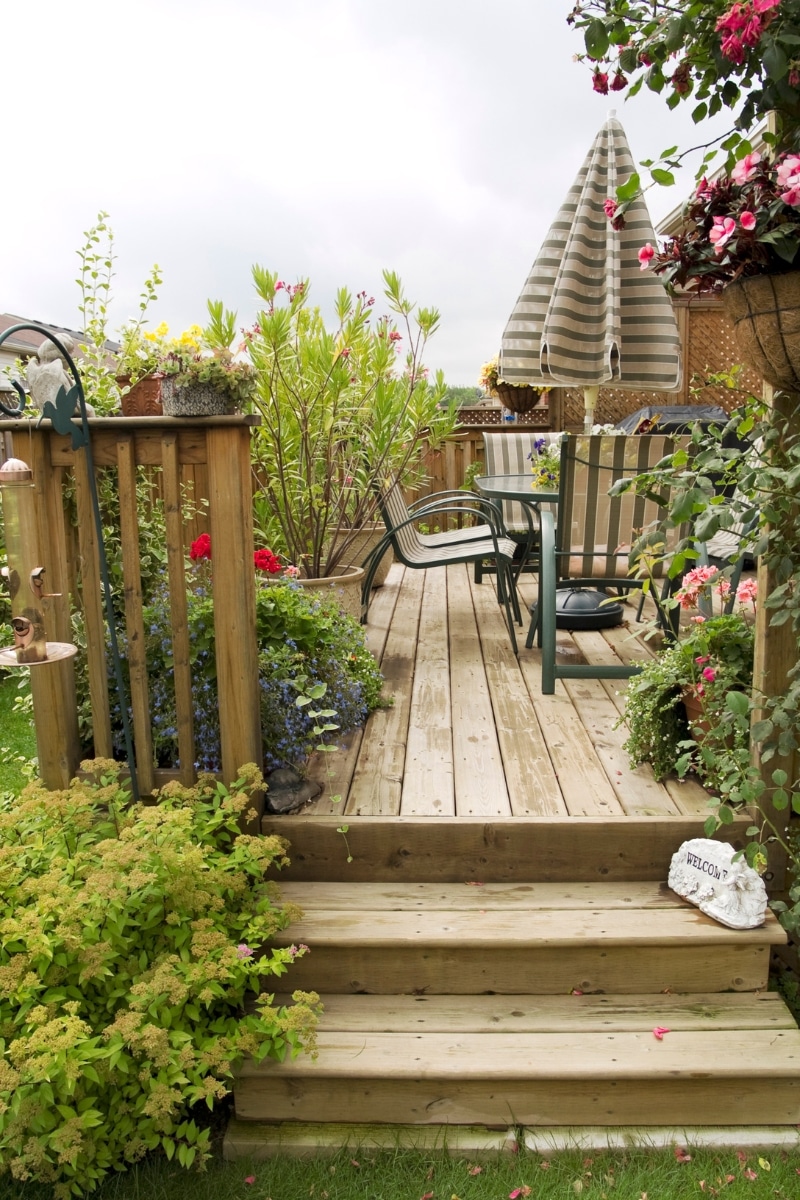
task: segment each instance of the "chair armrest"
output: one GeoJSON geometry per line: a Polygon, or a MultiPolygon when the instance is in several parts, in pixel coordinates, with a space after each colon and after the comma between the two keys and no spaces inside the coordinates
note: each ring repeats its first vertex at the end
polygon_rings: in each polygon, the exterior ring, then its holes
{"type": "Polygon", "coordinates": [[[556,617],[556,558],[554,521],[552,511],[543,511],[540,516],[540,549],[538,617],[542,651],[542,671],[541,684],[543,694],[550,695],[555,693],[556,617]]]}

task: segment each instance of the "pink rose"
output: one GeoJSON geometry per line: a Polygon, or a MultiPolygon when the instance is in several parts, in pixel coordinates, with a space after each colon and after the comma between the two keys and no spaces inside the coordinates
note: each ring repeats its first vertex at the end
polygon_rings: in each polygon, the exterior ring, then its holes
{"type": "Polygon", "coordinates": [[[742,65],[745,57],[744,44],[740,38],[735,34],[732,33],[722,41],[720,49],[722,54],[736,65],[742,65]]]}
{"type": "Polygon", "coordinates": [[[593,89],[600,94],[607,95],[609,90],[609,84],[608,75],[599,71],[594,71],[592,83],[593,89]]]}
{"type": "Polygon", "coordinates": [[[617,201],[611,198],[607,198],[603,204],[603,209],[606,216],[610,219],[612,219],[617,211],[618,205],[617,201]]]}

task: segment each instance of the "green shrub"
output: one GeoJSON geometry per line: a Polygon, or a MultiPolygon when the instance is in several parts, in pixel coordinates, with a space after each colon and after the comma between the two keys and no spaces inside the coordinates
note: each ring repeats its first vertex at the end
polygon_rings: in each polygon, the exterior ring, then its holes
{"type": "Polygon", "coordinates": [[[91,776],[55,793],[31,783],[0,817],[0,1173],[53,1184],[59,1199],[93,1190],[102,1177],[159,1148],[186,1167],[207,1158],[209,1130],[199,1128],[190,1109],[203,1101],[209,1108],[226,1093],[233,1069],[243,1055],[283,1057],[313,1047],[318,997],[296,992],[294,1005],[277,1008],[259,986],[262,976],[281,976],[304,947],[262,949],[275,932],[286,927],[294,914],[263,878],[268,868],[286,864],[284,840],[240,835],[238,821],[261,777],[251,763],[230,789],[205,776],[191,789],[170,783],[151,806],[131,805],[112,761],[82,764],[91,776]],[[246,994],[258,996],[245,1013],[246,994]]]}

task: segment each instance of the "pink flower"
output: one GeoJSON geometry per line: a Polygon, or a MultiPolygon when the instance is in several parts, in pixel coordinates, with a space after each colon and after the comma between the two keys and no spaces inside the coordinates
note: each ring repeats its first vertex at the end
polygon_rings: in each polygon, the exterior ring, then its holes
{"type": "Polygon", "coordinates": [[[732,33],[721,42],[721,48],[722,55],[737,65],[743,65],[745,55],[743,41],[735,34],[732,33]]]}
{"type": "Polygon", "coordinates": [[[757,222],[756,215],[748,210],[742,213],[740,217],[740,223],[743,229],[747,231],[752,231],[755,227],[757,222]]]}
{"type": "Polygon", "coordinates": [[[735,32],[741,29],[746,24],[747,18],[747,11],[746,6],[740,3],[734,3],[730,10],[717,20],[715,28],[718,32],[724,30],[731,32],[735,32]]]}
{"type": "Polygon", "coordinates": [[[608,94],[609,88],[608,74],[596,70],[593,75],[592,80],[593,89],[598,93],[604,95],[608,94]]]}
{"type": "Polygon", "coordinates": [[[780,199],[786,204],[794,207],[800,206],[800,186],[795,186],[780,195],[780,199]]]}
{"type": "Polygon", "coordinates": [[[761,38],[762,30],[762,23],[758,17],[754,15],[747,23],[742,32],[742,39],[745,45],[752,47],[756,46],[761,38]]]}
{"type": "Polygon", "coordinates": [[[652,1030],[653,1034],[659,1041],[663,1040],[664,1035],[670,1032],[670,1029],[667,1027],[657,1026],[652,1030]]]}
{"type": "Polygon", "coordinates": [[[781,159],[777,166],[776,173],[777,180],[779,185],[785,187],[789,187],[797,185],[800,181],[800,156],[793,154],[788,154],[781,159]]]}
{"type": "Polygon", "coordinates": [[[648,269],[651,261],[655,254],[656,253],[654,247],[648,242],[638,251],[638,257],[640,264],[640,270],[644,271],[648,269]]]}
{"type": "Polygon", "coordinates": [[[618,206],[617,201],[611,198],[607,198],[603,204],[603,209],[607,218],[612,219],[616,213],[618,206]]]}
{"type": "Polygon", "coordinates": [[[736,228],[736,223],[733,218],[727,217],[715,216],[713,225],[709,233],[709,239],[714,245],[714,253],[721,256],[724,252],[725,245],[735,232],[736,228]]]}
{"type": "Polygon", "coordinates": [[[755,603],[757,596],[758,587],[756,579],[745,579],[739,584],[736,594],[736,599],[741,603],[746,603],[748,602],[755,603]]]}
{"type": "Polygon", "coordinates": [[[292,565],[286,567],[284,573],[287,577],[291,579],[295,579],[299,577],[300,573],[299,567],[292,565]]]}
{"type": "Polygon", "coordinates": [[[710,184],[705,176],[700,181],[696,189],[695,196],[701,199],[708,199],[713,195],[714,189],[714,183],[710,184]]]}
{"type": "Polygon", "coordinates": [[[761,160],[761,154],[757,151],[747,154],[737,162],[730,175],[736,183],[741,185],[750,179],[755,173],[757,165],[761,160]]]}
{"type": "Polygon", "coordinates": [[[796,69],[791,69],[788,75],[788,82],[790,87],[797,88],[800,84],[800,72],[796,69]]]}
{"type": "Polygon", "coordinates": [[[753,4],[754,10],[758,13],[763,13],[775,8],[780,4],[781,0],[753,0],[753,4]]]}
{"type": "Polygon", "coordinates": [[[389,335],[389,342],[396,342],[401,340],[402,336],[399,331],[393,330],[389,335]]]}
{"type": "Polygon", "coordinates": [[[628,83],[628,78],[619,70],[615,73],[614,77],[609,86],[611,91],[619,91],[625,88],[628,83]]]}
{"type": "Polygon", "coordinates": [[[244,959],[251,957],[255,951],[246,944],[242,943],[237,946],[237,957],[244,959]]]}
{"type": "Polygon", "coordinates": [[[708,682],[714,682],[716,678],[716,672],[714,668],[710,667],[705,667],[702,673],[703,678],[708,682]]]}

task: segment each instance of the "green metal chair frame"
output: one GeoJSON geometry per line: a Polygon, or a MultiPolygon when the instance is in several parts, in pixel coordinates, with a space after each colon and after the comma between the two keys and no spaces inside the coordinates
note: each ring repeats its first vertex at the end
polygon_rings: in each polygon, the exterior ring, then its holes
{"type": "MultiPolygon", "coordinates": [[[[533,430],[499,433],[483,432],[484,475],[525,474],[531,470],[530,456],[537,442],[543,441],[552,445],[561,443],[564,433],[540,432],[533,430]]],[[[531,521],[536,519],[535,511],[517,501],[500,501],[503,521],[508,536],[517,543],[517,558],[524,552],[523,547],[529,547],[524,563],[517,562],[517,572],[538,572],[538,529],[530,530],[531,521]]],[[[481,582],[482,576],[488,569],[482,564],[476,562],[475,573],[476,582],[481,582]]]]}
{"type": "Polygon", "coordinates": [[[464,492],[448,492],[425,498],[411,506],[407,505],[399,485],[395,482],[379,493],[378,504],[387,532],[365,561],[365,577],[362,589],[362,622],[366,623],[374,575],[381,558],[391,545],[397,560],[410,569],[422,569],[459,563],[477,563],[490,558],[496,565],[498,603],[502,604],[514,654],[518,653],[514,624],[522,621],[512,568],[515,543],[506,536],[499,504],[484,498],[480,499],[464,492]],[[418,522],[446,521],[453,517],[479,519],[476,525],[429,534],[419,533],[418,522]]]}
{"type": "MultiPolygon", "coordinates": [[[[614,481],[644,472],[673,452],[678,439],[661,435],[568,435],[562,445],[557,526],[550,511],[541,513],[539,591],[525,645],[530,649],[537,631],[542,652],[542,693],[554,694],[556,678],[628,678],[640,668],[626,665],[566,664],[556,662],[556,610],[558,589],[589,587],[621,596],[641,588],[642,580],[630,574],[630,554],[639,535],[666,519],[666,508],[648,498],[631,492],[618,496],[607,495],[614,481]]],[[[687,532],[683,526],[669,532],[669,544],[676,544],[687,532]]],[[[655,574],[664,574],[664,563],[656,563],[655,574]]]]}

